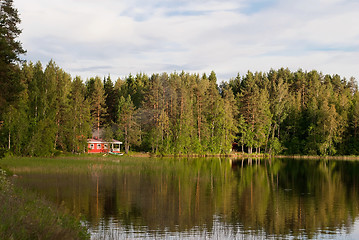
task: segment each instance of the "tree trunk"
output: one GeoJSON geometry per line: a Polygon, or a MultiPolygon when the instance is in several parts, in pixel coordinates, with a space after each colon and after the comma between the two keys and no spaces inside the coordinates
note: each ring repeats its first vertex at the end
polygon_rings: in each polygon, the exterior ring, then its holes
{"type": "Polygon", "coordinates": [[[10,151],[11,145],[11,130],[9,129],[8,143],[8,148],[10,151]]]}
{"type": "Polygon", "coordinates": [[[196,97],[198,98],[197,111],[198,119],[197,117],[198,129],[198,137],[200,144],[201,142],[201,120],[202,122],[201,117],[201,100],[200,96],[196,97]]]}
{"type": "Polygon", "coordinates": [[[97,138],[100,139],[100,110],[98,107],[97,120],[97,131],[98,133],[97,138]]]}
{"type": "MultiPolygon", "coordinates": [[[[267,152],[268,148],[268,143],[270,135],[270,132],[272,132],[271,127],[273,125],[270,124],[269,134],[267,136],[265,146],[265,151],[267,154],[268,150],[267,152]]],[[[273,130],[274,132],[275,127],[274,125],[273,130]]],[[[270,153],[270,150],[269,151],[270,153]]]]}
{"type": "Polygon", "coordinates": [[[128,134],[128,130],[126,125],[125,130],[125,154],[128,154],[129,149],[128,134]]]}
{"type": "MultiPolygon", "coordinates": [[[[272,141],[273,144],[273,141],[275,137],[275,133],[277,126],[277,124],[275,124],[272,131],[272,137],[271,135],[272,141]]],[[[268,152],[270,156],[272,152],[272,145],[269,147],[269,151],[268,152]]],[[[269,134],[268,137],[269,139],[269,134]]]]}

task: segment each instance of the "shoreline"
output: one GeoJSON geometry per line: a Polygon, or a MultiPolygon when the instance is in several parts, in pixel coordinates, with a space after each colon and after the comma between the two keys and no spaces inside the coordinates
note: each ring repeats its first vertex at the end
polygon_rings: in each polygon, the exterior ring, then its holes
{"type": "Polygon", "coordinates": [[[138,154],[132,154],[127,156],[132,157],[165,157],[165,158],[169,157],[173,157],[186,158],[184,157],[192,158],[201,157],[205,158],[208,157],[231,158],[281,158],[296,159],[321,160],[319,159],[328,160],[359,160],[359,156],[354,156],[350,155],[348,156],[344,155],[338,156],[329,156],[307,155],[273,155],[273,156],[265,154],[251,154],[243,153],[245,154],[240,153],[220,154],[163,154],[165,155],[158,154],[144,153],[140,153],[138,154]]]}
{"type": "MultiPolygon", "coordinates": [[[[223,158],[273,158],[304,159],[310,159],[321,160],[319,159],[328,160],[359,160],[359,156],[351,155],[329,156],[307,155],[269,155],[264,153],[258,154],[255,153],[251,154],[238,152],[226,154],[209,154],[211,153],[203,154],[158,154],[146,152],[130,152],[129,154],[125,154],[122,156],[133,158],[171,158],[169,157],[178,158],[223,158]]],[[[64,153],[57,156],[45,157],[38,157],[41,158],[50,158],[73,157],[90,157],[98,158],[102,157],[121,158],[121,156],[111,156],[106,154],[98,153],[85,153],[77,155],[68,153],[64,153]]],[[[28,156],[11,156],[16,157],[33,158],[34,157],[28,156]]]]}

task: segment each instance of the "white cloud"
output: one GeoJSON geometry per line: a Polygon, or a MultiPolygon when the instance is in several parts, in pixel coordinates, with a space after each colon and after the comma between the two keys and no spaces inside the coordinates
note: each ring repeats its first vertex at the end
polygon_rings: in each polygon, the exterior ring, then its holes
{"type": "Polygon", "coordinates": [[[331,74],[338,73],[344,77],[355,76],[358,80],[356,62],[359,57],[359,28],[357,28],[359,4],[350,0],[306,0],[300,1],[268,0],[214,1],[194,0],[171,1],[159,0],[154,1],[132,0],[121,1],[109,0],[100,1],[90,0],[32,0],[16,0],[15,5],[21,13],[23,33],[20,40],[28,51],[27,59],[34,61],[40,60],[45,63],[53,58],[59,66],[74,75],[80,75],[85,78],[96,75],[122,76],[139,72],[152,73],[165,71],[169,72],[182,70],[201,73],[215,70],[220,80],[236,76],[237,72],[244,73],[248,70],[267,71],[271,68],[289,67],[293,70],[300,68],[310,70],[315,69],[331,74]]]}

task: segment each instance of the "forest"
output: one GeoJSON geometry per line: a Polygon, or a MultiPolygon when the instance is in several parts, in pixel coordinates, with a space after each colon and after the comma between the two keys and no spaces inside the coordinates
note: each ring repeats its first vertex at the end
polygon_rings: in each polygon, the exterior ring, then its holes
{"type": "Polygon", "coordinates": [[[87,151],[87,138],[96,137],[107,140],[114,138],[123,142],[125,152],[132,150],[151,152],[159,154],[186,154],[227,153],[233,150],[250,153],[318,155],[359,155],[359,96],[357,83],[353,77],[348,80],[337,75],[324,74],[315,70],[307,71],[300,69],[294,72],[286,68],[264,72],[248,72],[218,84],[216,73],[193,73],[181,72],[145,74],[139,73],[114,80],[109,76],[101,77],[95,76],[85,80],[79,76],[73,77],[51,60],[45,67],[39,62],[34,63],[21,60],[20,56],[26,52],[17,39],[21,32],[17,26],[20,22],[17,11],[12,5],[12,0],[1,0],[0,39],[0,149],[15,155],[32,156],[51,156],[63,152],[82,153],[87,151]]]}
{"type": "Polygon", "coordinates": [[[130,149],[153,152],[158,154],[229,153],[234,145],[236,151],[277,154],[332,155],[358,154],[359,141],[359,94],[355,79],[346,80],[337,75],[324,75],[314,70],[309,72],[299,70],[295,72],[283,68],[265,73],[248,71],[243,77],[239,75],[218,85],[215,72],[201,75],[182,72],[165,73],[148,75],[141,73],[112,81],[110,76],[102,78],[96,77],[84,80],[79,77],[73,78],[51,60],[45,68],[39,63],[23,63],[19,69],[22,90],[12,104],[7,106],[1,116],[3,121],[0,138],[2,147],[17,155],[35,156],[52,155],[61,152],[86,153],[87,138],[116,139],[123,141],[126,152],[130,149]]]}

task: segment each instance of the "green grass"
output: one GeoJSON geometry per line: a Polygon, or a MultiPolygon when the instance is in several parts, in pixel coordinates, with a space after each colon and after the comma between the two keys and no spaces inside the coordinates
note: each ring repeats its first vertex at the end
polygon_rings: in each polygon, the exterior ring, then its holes
{"type": "Polygon", "coordinates": [[[79,219],[74,217],[63,209],[60,209],[54,206],[49,202],[37,196],[33,193],[14,186],[5,175],[5,171],[0,168],[0,239],[56,239],[89,239],[89,235],[86,228],[81,225],[79,219]]]}
{"type": "Polygon", "coordinates": [[[355,155],[336,156],[330,156],[308,155],[280,155],[276,156],[273,157],[277,158],[289,158],[296,159],[319,160],[336,160],[353,161],[359,161],[359,156],[355,155]]]}
{"type": "Polygon", "coordinates": [[[78,155],[66,156],[66,155],[50,158],[52,157],[22,157],[10,156],[6,157],[0,160],[0,166],[3,168],[8,169],[16,174],[15,170],[25,170],[28,168],[35,172],[37,168],[40,171],[53,172],[55,173],[59,171],[86,171],[89,166],[98,165],[105,167],[112,167],[121,165],[121,167],[131,165],[146,160],[143,158],[139,158],[120,156],[122,157],[107,155],[108,156],[96,155],[89,155],[78,155]]]}

